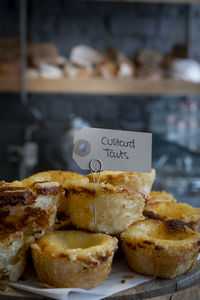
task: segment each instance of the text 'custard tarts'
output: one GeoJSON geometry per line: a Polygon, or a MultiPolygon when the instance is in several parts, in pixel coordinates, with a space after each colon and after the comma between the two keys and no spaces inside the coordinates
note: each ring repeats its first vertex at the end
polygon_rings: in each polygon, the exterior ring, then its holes
{"type": "MultiPolygon", "coordinates": [[[[155,173],[156,175],[155,169],[151,169],[151,173],[140,173],[130,172],[110,171],[105,171],[101,172],[100,181],[101,182],[112,184],[112,185],[127,188],[132,190],[136,190],[146,195],[149,195],[153,183],[155,178],[155,173]]],[[[99,174],[95,173],[93,175],[89,174],[88,177],[90,180],[90,182],[93,182],[93,176],[94,176],[96,182],[98,179],[99,174]]]]}
{"type": "Polygon", "coordinates": [[[126,231],[121,234],[122,243],[122,247],[125,253],[129,266],[132,270],[142,274],[150,275],[170,279],[180,275],[188,271],[195,265],[200,247],[200,232],[193,230],[185,223],[178,220],[170,220],[162,222],[158,220],[146,219],[146,220],[137,222],[129,227],[126,231]]]}
{"type": "Polygon", "coordinates": [[[67,189],[65,189],[66,197],[68,198],[70,217],[73,224],[80,228],[96,232],[100,232],[110,234],[119,234],[135,221],[144,218],[142,214],[145,202],[145,198],[143,194],[120,187],[102,183],[99,184],[95,183],[90,183],[86,185],[73,185],[67,189]]]}
{"type": "Polygon", "coordinates": [[[78,288],[91,289],[105,280],[106,280],[110,271],[114,252],[117,248],[117,239],[103,234],[97,234],[80,231],[56,231],[39,238],[36,243],[32,245],[32,255],[34,263],[38,276],[41,281],[56,287],[67,288],[78,288]]]}
{"type": "Polygon", "coordinates": [[[148,207],[146,207],[143,213],[145,217],[154,218],[162,220],[177,219],[183,221],[187,223],[191,226],[195,228],[200,228],[200,208],[195,208],[189,205],[184,203],[162,202],[151,203],[148,207]]]}

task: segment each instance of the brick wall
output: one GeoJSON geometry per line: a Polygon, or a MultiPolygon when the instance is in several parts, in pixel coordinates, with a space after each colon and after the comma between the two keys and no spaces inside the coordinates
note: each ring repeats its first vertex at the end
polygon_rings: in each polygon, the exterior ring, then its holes
{"type": "Polygon", "coordinates": [[[40,1],[36,0],[30,1],[29,10],[29,17],[31,25],[29,29],[29,39],[36,41],[49,41],[56,44],[63,55],[68,55],[71,47],[80,43],[85,43],[103,51],[106,44],[111,44],[130,57],[136,51],[141,48],[148,47],[164,52],[170,51],[171,47],[178,42],[182,43],[186,42],[187,36],[187,29],[188,7],[187,5],[146,4],[109,2],[75,1],[58,1],[52,0],[48,1],[48,7],[46,1],[40,1]]]}

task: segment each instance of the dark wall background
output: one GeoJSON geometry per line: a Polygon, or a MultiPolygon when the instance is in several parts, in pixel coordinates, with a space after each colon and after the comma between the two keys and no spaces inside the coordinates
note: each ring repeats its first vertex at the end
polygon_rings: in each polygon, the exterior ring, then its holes
{"type": "Polygon", "coordinates": [[[129,3],[85,1],[61,1],[49,0],[47,6],[47,1],[41,1],[35,0],[30,2],[29,9],[30,23],[29,38],[34,41],[43,41],[55,43],[59,48],[62,54],[68,55],[72,46],[82,43],[85,43],[102,51],[106,44],[111,44],[130,57],[138,49],[146,47],[156,49],[162,52],[170,51],[172,46],[176,43],[183,43],[187,41],[187,29],[188,5],[181,6],[161,4],[129,3]]]}
{"type": "MultiPolygon", "coordinates": [[[[199,10],[193,6],[192,13],[195,17],[189,27],[188,23],[190,10],[188,5],[178,5],[98,2],[86,1],[28,0],[28,39],[32,41],[49,42],[55,44],[63,55],[68,56],[72,46],[83,43],[102,50],[107,44],[111,44],[131,58],[133,53],[141,48],[151,48],[164,53],[168,52],[175,43],[184,43],[188,42],[191,56],[195,53],[194,48],[194,38],[197,45],[200,41],[200,37],[191,33],[192,27],[194,32],[198,31],[199,10]]],[[[59,157],[59,150],[58,145],[69,123],[68,116],[73,113],[87,120],[93,126],[139,130],[148,130],[149,122],[149,106],[156,101],[163,101],[169,106],[183,98],[178,97],[148,97],[136,96],[62,95],[35,94],[29,96],[29,103],[40,111],[43,119],[39,130],[33,135],[33,139],[39,143],[40,151],[40,162],[35,171],[44,169],[57,168],[64,169],[68,167],[59,157]]],[[[18,177],[18,165],[17,158],[13,157],[12,145],[22,145],[24,137],[24,130],[27,125],[34,123],[33,119],[20,102],[20,95],[0,94],[0,123],[1,138],[0,147],[0,177],[9,180],[18,177]]],[[[1,2],[0,19],[0,37],[13,36],[19,35],[19,0],[10,0],[1,2]]]]}

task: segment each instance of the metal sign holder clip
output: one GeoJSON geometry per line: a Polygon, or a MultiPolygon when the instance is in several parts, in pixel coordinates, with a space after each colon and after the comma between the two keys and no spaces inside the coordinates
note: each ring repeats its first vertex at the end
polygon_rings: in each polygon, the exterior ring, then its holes
{"type": "MultiPolygon", "coordinates": [[[[97,183],[99,184],[100,180],[100,177],[102,169],[102,164],[101,160],[97,159],[92,159],[89,164],[89,168],[91,172],[94,183],[97,183]],[[95,178],[94,173],[98,173],[98,177],[97,182],[96,182],[95,178]]],[[[94,224],[97,224],[96,215],[96,203],[94,203],[94,224]]]]}

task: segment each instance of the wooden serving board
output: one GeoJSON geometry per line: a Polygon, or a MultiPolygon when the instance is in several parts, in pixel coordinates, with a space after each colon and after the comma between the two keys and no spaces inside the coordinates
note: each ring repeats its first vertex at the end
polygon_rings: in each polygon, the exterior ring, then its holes
{"type": "MultiPolygon", "coordinates": [[[[200,261],[198,261],[194,269],[186,274],[178,277],[172,280],[154,279],[148,282],[139,285],[133,288],[129,289],[123,291],[113,295],[104,299],[111,300],[132,300],[145,299],[155,297],[162,295],[171,294],[196,285],[200,283],[200,261]]],[[[0,292],[0,300],[41,300],[46,298],[37,295],[24,292],[16,289],[13,289],[8,292],[0,292]]]]}

